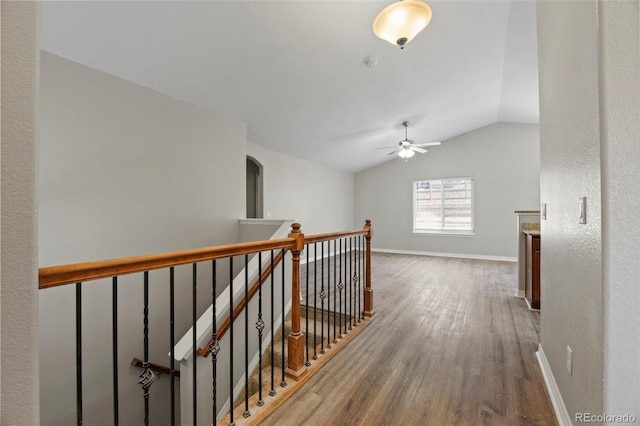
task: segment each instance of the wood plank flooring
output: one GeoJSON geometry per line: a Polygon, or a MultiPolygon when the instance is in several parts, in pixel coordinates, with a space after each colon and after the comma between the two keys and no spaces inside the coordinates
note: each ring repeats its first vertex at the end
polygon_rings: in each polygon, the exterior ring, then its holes
{"type": "Polygon", "coordinates": [[[535,356],[538,342],[539,313],[530,311],[523,300],[513,295],[517,284],[516,263],[374,253],[372,257],[372,282],[377,319],[331,360],[294,395],[262,422],[263,425],[557,425],[535,356]]]}

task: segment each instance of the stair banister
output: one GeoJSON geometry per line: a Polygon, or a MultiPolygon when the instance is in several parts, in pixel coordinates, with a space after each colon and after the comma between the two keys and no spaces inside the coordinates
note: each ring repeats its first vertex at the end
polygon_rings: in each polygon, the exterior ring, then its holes
{"type": "Polygon", "coordinates": [[[366,219],[364,229],[368,232],[365,236],[366,245],[365,250],[366,261],[365,262],[365,278],[364,301],[364,315],[371,318],[374,314],[373,303],[373,291],[371,285],[371,245],[372,231],[371,220],[366,219]]]}
{"type": "Polygon", "coordinates": [[[304,249],[305,241],[304,234],[301,232],[299,223],[294,223],[289,238],[294,238],[295,242],[294,246],[291,250],[292,256],[292,292],[291,296],[292,306],[292,323],[290,335],[288,337],[288,363],[286,372],[289,377],[298,378],[305,374],[306,368],[304,361],[304,335],[301,333],[300,324],[300,252],[304,249]]]}
{"type": "MultiPolygon", "coordinates": [[[[327,247],[329,256],[344,256],[344,261],[349,263],[349,291],[353,290],[364,296],[362,305],[358,296],[349,299],[349,308],[354,303],[354,312],[349,315],[355,329],[361,318],[373,316],[373,292],[371,288],[371,240],[372,234],[371,221],[367,220],[364,227],[360,230],[304,236],[299,223],[292,224],[291,231],[286,238],[175,252],[129,258],[43,268],[40,269],[40,290],[74,283],[79,293],[82,282],[114,277],[114,284],[118,276],[144,272],[146,289],[149,270],[170,269],[171,275],[171,288],[173,288],[173,267],[180,265],[193,265],[193,288],[195,292],[196,274],[196,264],[207,260],[228,259],[241,255],[245,255],[245,268],[247,268],[247,255],[255,253],[271,251],[272,259],[271,266],[264,271],[259,264],[256,280],[258,286],[265,282],[277,263],[274,258],[273,251],[279,251],[281,258],[287,250],[291,253],[290,299],[292,317],[290,334],[286,338],[288,345],[288,356],[282,362],[283,371],[281,387],[287,386],[284,380],[285,374],[295,382],[302,377],[305,381],[313,372],[314,366],[305,365],[305,336],[301,330],[301,283],[300,256],[306,245],[320,243],[323,251],[323,242],[334,241],[335,252],[335,241],[345,239],[345,252],[329,254],[329,243],[327,247]],[[354,264],[353,277],[351,266],[352,259],[360,259],[362,235],[365,240],[364,256],[365,260],[364,271],[360,270],[358,264],[354,264]],[[346,238],[350,238],[349,251],[353,250],[353,240],[356,239],[355,253],[347,258],[347,249],[346,238]],[[364,288],[360,290],[359,284],[365,282],[364,288]],[[360,272],[365,276],[359,277],[360,272]]],[[[173,360],[185,360],[184,367],[192,367],[191,363],[198,359],[195,352],[199,345],[208,341],[212,331],[212,325],[227,314],[210,308],[196,322],[194,297],[192,328],[178,344],[172,343],[173,360]],[[215,314],[216,318],[208,324],[203,320],[215,314]]],[[[236,317],[242,310],[247,308],[250,297],[256,290],[247,291],[248,276],[245,271],[245,288],[244,307],[236,305],[234,295],[228,287],[219,297],[213,290],[213,298],[217,299],[227,292],[230,299],[229,307],[234,307],[231,317],[236,317]]],[[[194,366],[193,389],[193,415],[185,418],[186,411],[182,413],[183,424],[188,424],[190,419],[196,424],[200,423],[196,418],[195,400],[197,391],[195,385],[195,368],[194,366]]],[[[282,261],[282,322],[285,314],[285,269],[282,261]]],[[[115,401],[114,418],[118,419],[117,394],[117,379],[114,383],[115,401]]],[[[142,362],[144,370],[151,370],[145,346],[145,358],[142,362]]],[[[82,397],[81,385],[83,376],[78,369],[78,396],[82,397]]],[[[145,303],[144,339],[147,340],[147,304],[145,303]]],[[[82,406],[80,401],[78,405],[78,423],[82,424],[82,406]]],[[[168,370],[171,377],[171,387],[176,373],[172,366],[168,370]]],[[[184,374],[182,378],[185,384],[191,380],[191,374],[184,374]]],[[[114,349],[114,368],[117,373],[117,350],[114,349]]],[[[81,313],[79,306],[76,310],[76,321],[80,321],[81,313]]],[[[270,334],[274,333],[277,326],[272,319],[270,334]]],[[[232,397],[235,392],[234,381],[230,380],[232,397]]],[[[145,407],[145,421],[150,411],[145,407]]],[[[347,263],[345,263],[345,281],[348,281],[346,273],[347,263]]],[[[173,319],[171,319],[171,332],[173,337],[173,319]]],[[[327,339],[332,338],[327,327],[327,339]]],[[[321,332],[321,347],[325,339],[321,332]]],[[[215,263],[213,273],[215,287],[215,263]]],[[[82,346],[78,344],[76,349],[81,350],[82,346]]],[[[336,338],[334,322],[334,343],[336,338]]],[[[325,258],[323,252],[320,262],[325,258]]],[[[317,254],[314,263],[318,263],[317,254]]],[[[114,304],[114,322],[116,308],[114,304]]],[[[113,304],[118,299],[114,296],[113,304]]],[[[114,334],[117,329],[117,324],[114,328],[114,334]]],[[[259,254],[257,262],[262,258],[259,254]]],[[[83,363],[79,359],[78,366],[83,363]]],[[[236,280],[231,276],[231,282],[236,280]]],[[[245,323],[250,322],[245,317],[245,323]]],[[[173,420],[174,415],[173,410],[171,414],[173,420]]],[[[78,333],[81,326],[77,326],[78,333]]],[[[214,408],[214,413],[219,411],[214,408]]],[[[316,343],[314,336],[314,348],[316,343]]]]}

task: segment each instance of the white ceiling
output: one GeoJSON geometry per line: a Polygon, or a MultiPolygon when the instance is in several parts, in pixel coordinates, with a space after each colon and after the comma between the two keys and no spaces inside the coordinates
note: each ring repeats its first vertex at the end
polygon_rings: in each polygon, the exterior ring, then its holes
{"type": "Polygon", "coordinates": [[[538,123],[538,101],[535,5],[534,1],[427,1],[434,13],[430,25],[402,50],[374,36],[371,25],[378,12],[393,1],[235,1],[124,1],[44,2],[42,6],[41,37],[42,49],[208,109],[231,115],[248,124],[248,142],[354,173],[389,160],[388,151],[374,148],[394,145],[404,137],[401,122],[410,120],[409,137],[419,143],[446,139],[498,121],[538,123]],[[365,57],[377,57],[377,67],[366,68],[365,57]]]}

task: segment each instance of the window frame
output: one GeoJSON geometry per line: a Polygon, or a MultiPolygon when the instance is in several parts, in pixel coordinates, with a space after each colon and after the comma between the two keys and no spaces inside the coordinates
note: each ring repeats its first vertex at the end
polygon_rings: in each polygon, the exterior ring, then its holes
{"type": "MultiPolygon", "coordinates": [[[[412,233],[418,235],[436,235],[459,236],[475,236],[475,180],[473,176],[461,176],[459,177],[453,177],[433,178],[414,180],[412,183],[412,204],[413,202],[412,213],[413,217],[412,222],[412,233]],[[471,217],[471,229],[465,230],[427,229],[416,229],[417,204],[417,187],[419,182],[428,182],[439,181],[443,183],[451,180],[468,180],[471,185],[470,203],[471,217]]],[[[442,198],[441,209],[444,209],[444,195],[442,198]]],[[[442,221],[440,226],[444,226],[444,221],[442,221]]]]}

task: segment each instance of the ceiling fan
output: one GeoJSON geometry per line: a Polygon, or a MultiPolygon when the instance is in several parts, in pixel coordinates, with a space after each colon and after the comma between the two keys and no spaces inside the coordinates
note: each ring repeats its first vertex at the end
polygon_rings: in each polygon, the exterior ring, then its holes
{"type": "Polygon", "coordinates": [[[432,146],[436,146],[441,145],[441,142],[431,142],[419,144],[415,144],[415,141],[408,139],[407,134],[407,129],[409,124],[408,120],[402,123],[405,128],[405,139],[398,142],[398,146],[380,147],[375,149],[395,149],[387,155],[392,155],[397,153],[400,157],[405,159],[405,161],[410,158],[416,153],[425,153],[428,151],[422,147],[432,146]]]}

